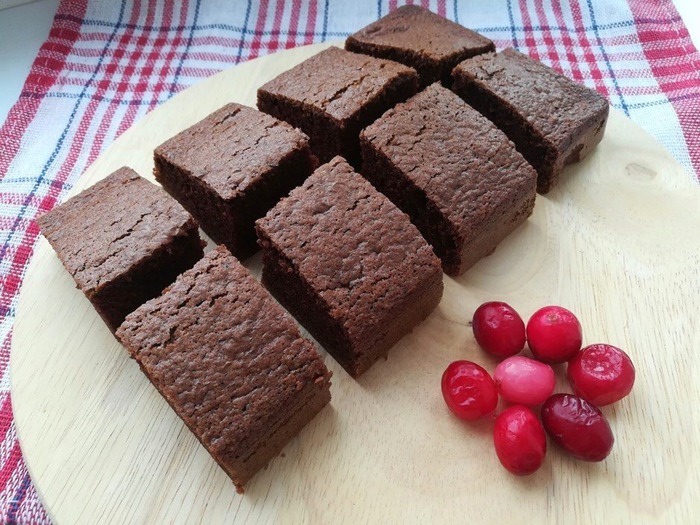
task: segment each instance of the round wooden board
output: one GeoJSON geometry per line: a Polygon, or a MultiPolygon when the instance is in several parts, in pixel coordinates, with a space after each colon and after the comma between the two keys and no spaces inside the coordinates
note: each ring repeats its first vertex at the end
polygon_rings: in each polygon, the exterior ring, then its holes
{"type": "MultiPolygon", "coordinates": [[[[700,306],[700,192],[689,176],[656,142],[623,116],[613,110],[604,140],[591,157],[570,169],[553,193],[538,197],[534,215],[490,255],[457,280],[445,276],[445,296],[435,312],[358,381],[353,381],[328,355],[325,361],[333,371],[332,402],[239,496],[229,480],[130,359],[71,280],[44,238],[39,242],[21,294],[11,357],[12,401],[21,445],[31,476],[55,523],[454,523],[475,522],[508,523],[523,517],[534,523],[606,523],[691,522],[699,509],[698,392],[700,333],[696,319],[700,306]],[[542,470],[527,478],[514,477],[499,466],[491,440],[492,420],[467,425],[448,414],[440,393],[440,374],[452,359],[473,359],[492,369],[495,363],[476,347],[468,322],[478,303],[495,299],[507,300],[525,317],[544,304],[562,304],[578,314],[584,327],[584,343],[609,342],[626,349],[637,365],[637,381],[632,396],[605,410],[617,439],[611,456],[600,465],[574,461],[552,446],[542,470]]],[[[122,135],[81,178],[73,194],[125,164],[151,179],[153,148],[230,100],[254,106],[256,87],[326,46],[309,46],[264,57],[223,72],[179,94],[122,135]]],[[[252,258],[248,266],[259,273],[259,258],[252,258]]]]}

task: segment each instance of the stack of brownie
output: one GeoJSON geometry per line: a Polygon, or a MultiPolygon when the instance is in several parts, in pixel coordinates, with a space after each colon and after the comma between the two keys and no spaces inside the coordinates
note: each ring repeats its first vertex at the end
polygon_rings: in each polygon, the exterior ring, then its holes
{"type": "Polygon", "coordinates": [[[41,229],[76,282],[149,379],[234,482],[238,490],[330,401],[330,374],[314,344],[303,338],[285,307],[354,379],[360,376],[435,309],[443,295],[442,272],[458,276],[488,254],[532,213],[537,192],[551,191],[566,165],[584,158],[602,138],[609,107],[602,97],[512,49],[497,53],[491,40],[418,7],[406,6],[348,37],[345,50],[331,47],[273,79],[258,90],[258,110],[231,103],[157,147],[154,153],[155,176],[167,193],[124,167],[39,219],[41,229]],[[263,248],[263,288],[239,261],[257,250],[263,248]],[[197,223],[219,246],[204,254],[197,223]]]}

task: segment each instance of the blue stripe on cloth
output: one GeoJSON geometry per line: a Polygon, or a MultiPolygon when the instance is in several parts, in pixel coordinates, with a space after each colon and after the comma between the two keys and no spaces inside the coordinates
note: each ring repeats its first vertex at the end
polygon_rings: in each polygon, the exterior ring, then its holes
{"type": "Polygon", "coordinates": [[[184,51],[180,56],[177,67],[175,72],[173,81],[169,90],[168,98],[172,97],[177,90],[178,83],[184,62],[186,59],[192,45],[195,29],[199,17],[201,0],[196,0],[193,23],[185,47],[184,51]]]}
{"type": "MultiPolygon", "coordinates": [[[[122,24],[123,28],[143,31],[174,32],[191,30],[198,31],[204,31],[212,29],[219,29],[234,32],[239,32],[246,36],[287,36],[292,35],[309,37],[334,36],[342,37],[351,34],[350,32],[316,32],[280,30],[264,30],[248,29],[246,20],[243,27],[220,23],[196,25],[170,26],[159,26],[135,24],[122,24]]],[[[528,31],[571,31],[571,27],[555,25],[542,24],[527,26],[515,26],[512,10],[512,2],[508,0],[509,17],[511,24],[507,26],[493,26],[471,27],[474,31],[485,32],[503,32],[508,31],[512,33],[528,31]]],[[[576,29],[580,31],[603,31],[626,28],[635,26],[635,21],[630,20],[597,25],[583,26],[576,29]]],[[[88,26],[114,27],[112,23],[98,20],[83,20],[70,15],[56,15],[57,19],[72,21],[88,26]]],[[[680,16],[666,19],[659,19],[649,18],[636,20],[637,23],[654,24],[665,24],[669,22],[681,22],[680,16]]],[[[378,1],[378,14],[381,18],[381,1],[378,1]]],[[[455,1],[455,10],[453,15],[457,22],[457,7],[455,1]]]]}
{"type": "Polygon", "coordinates": [[[45,179],[38,181],[36,177],[13,177],[4,179],[3,184],[17,184],[26,183],[26,184],[38,182],[42,186],[46,186],[51,187],[58,188],[60,192],[67,191],[71,189],[73,185],[67,182],[60,182],[53,180],[45,179]]]}
{"type": "Polygon", "coordinates": [[[325,42],[328,35],[328,30],[327,32],[328,24],[329,2],[329,0],[325,0],[324,7],[324,13],[322,31],[320,38],[321,38],[321,42],[325,42]]]}
{"type": "MultiPolygon", "coordinates": [[[[519,46],[516,33],[515,23],[514,19],[513,8],[511,0],[507,0],[507,6],[509,18],[511,34],[513,45],[517,49],[519,46]]],[[[520,31],[524,31],[521,28],[520,31]]]]}
{"type": "Polygon", "coordinates": [[[31,483],[28,473],[23,479],[21,483],[17,492],[12,500],[9,504],[9,511],[7,515],[7,525],[18,525],[17,516],[21,501],[22,501],[31,483]]]}
{"type": "MultiPolygon", "coordinates": [[[[37,93],[25,91],[22,91],[21,97],[34,99],[49,98],[83,99],[94,100],[98,102],[105,102],[111,104],[128,105],[141,106],[145,105],[146,106],[152,103],[149,101],[138,99],[132,99],[130,100],[113,98],[101,95],[68,93],[62,92],[37,93]]],[[[164,102],[164,100],[157,100],[158,104],[164,102]]]]}
{"type": "MultiPolygon", "coordinates": [[[[76,99],[80,98],[96,100],[100,102],[123,105],[149,105],[151,102],[144,100],[129,100],[115,99],[104,96],[98,96],[86,94],[64,93],[52,93],[40,94],[26,91],[21,93],[21,96],[27,98],[61,98],[76,99]]],[[[677,101],[693,98],[695,94],[690,94],[674,97],[669,97],[663,96],[663,98],[658,100],[648,102],[632,103],[627,102],[626,107],[630,109],[636,109],[655,106],[677,101]]],[[[35,178],[25,178],[23,179],[13,179],[13,181],[22,181],[27,182],[35,178]]],[[[46,184],[51,184],[51,181],[42,181],[46,184]]],[[[65,186],[70,186],[64,183],[65,186]]],[[[618,104],[617,106],[622,107],[618,104]]]]}
{"type": "Polygon", "coordinates": [[[638,109],[657,106],[663,105],[690,99],[694,99],[697,95],[696,93],[687,93],[687,94],[675,96],[665,96],[661,99],[653,101],[636,103],[627,103],[626,106],[629,109],[638,109]]]}
{"type": "Polygon", "coordinates": [[[592,0],[587,0],[587,3],[591,19],[592,26],[598,46],[600,49],[605,63],[608,70],[614,86],[620,99],[620,105],[626,116],[629,116],[629,112],[623,95],[608,56],[602,43],[598,27],[596,25],[596,18],[593,5],[592,4],[592,0]]]}
{"type": "MultiPolygon", "coordinates": [[[[50,168],[58,155],[61,149],[78,112],[78,109],[83,99],[80,96],[77,100],[72,110],[67,123],[62,132],[49,158],[44,165],[35,183],[26,198],[10,230],[8,237],[4,240],[3,245],[0,249],[0,260],[4,259],[6,253],[16,232],[18,231],[17,227],[25,215],[28,206],[42,182],[46,177],[50,168]]],[[[122,23],[126,8],[126,0],[122,0],[118,20],[105,46],[105,50],[109,47],[122,27],[122,23]]],[[[81,94],[85,94],[95,80],[105,58],[103,53],[99,58],[95,69],[82,90],[81,94]]]]}
{"type": "Polygon", "coordinates": [[[239,47],[237,52],[236,63],[240,62],[242,57],[242,53],[244,45],[244,38],[246,33],[252,7],[252,0],[248,0],[246,10],[244,21],[244,25],[241,31],[242,35],[239,42],[239,47]]]}
{"type": "MultiPolygon", "coordinates": [[[[517,32],[533,32],[548,31],[571,32],[571,28],[566,26],[550,25],[540,25],[518,26],[490,26],[473,29],[480,32],[488,32],[492,31],[497,32],[511,31],[514,36],[517,32]]],[[[625,28],[634,26],[634,21],[628,21],[626,22],[618,22],[597,27],[600,30],[605,30],[625,28]]],[[[593,30],[593,26],[584,26],[575,29],[580,32],[587,32],[593,30]]],[[[509,15],[513,16],[510,12],[509,15]]]]}

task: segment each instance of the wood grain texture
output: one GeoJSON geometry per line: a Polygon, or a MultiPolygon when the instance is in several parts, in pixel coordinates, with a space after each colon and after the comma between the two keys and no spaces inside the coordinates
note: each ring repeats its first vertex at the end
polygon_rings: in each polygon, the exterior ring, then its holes
{"type": "MultiPolygon", "coordinates": [[[[328,356],[325,361],[334,373],[331,404],[248,485],[246,495],[237,495],[231,482],[144,377],[81,294],[44,239],[39,242],[21,294],[11,359],[12,401],[23,453],[38,491],[55,523],[419,523],[510,522],[522,515],[534,523],[689,523],[695,519],[700,495],[700,465],[698,450],[700,394],[694,379],[700,376],[700,331],[696,319],[700,306],[700,191],[670,155],[631,122],[613,110],[605,138],[591,157],[567,170],[561,184],[546,196],[538,196],[534,215],[490,255],[457,280],[445,276],[445,298],[434,313],[356,383],[328,356]],[[625,349],[637,365],[637,381],[632,396],[605,410],[617,439],[611,456],[602,464],[588,464],[570,459],[551,445],[544,467],[529,478],[515,478],[500,467],[491,443],[492,420],[467,425],[448,415],[439,387],[441,373],[452,359],[474,359],[492,369],[496,364],[476,347],[468,322],[478,303],[506,299],[526,317],[543,304],[562,304],[578,314],[584,328],[584,343],[609,342],[625,349]]],[[[258,59],[221,73],[176,96],[123,134],[80,179],[74,193],[125,164],[151,179],[154,146],[231,100],[254,106],[256,87],[326,46],[310,46],[258,59]]],[[[259,272],[259,257],[247,264],[259,272]]]]}

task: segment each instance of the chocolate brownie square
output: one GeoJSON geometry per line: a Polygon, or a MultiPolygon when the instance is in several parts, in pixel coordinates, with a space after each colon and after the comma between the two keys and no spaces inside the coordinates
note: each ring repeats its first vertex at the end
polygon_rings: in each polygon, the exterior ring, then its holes
{"type": "Polygon", "coordinates": [[[483,53],[495,51],[494,42],[477,33],[419,6],[408,5],[400,7],[348,37],[344,45],[347,50],[396,61],[418,70],[421,85],[425,86],[440,80],[448,86],[451,82],[451,73],[453,68],[464,59],[483,53]]]}
{"type": "Polygon", "coordinates": [[[609,104],[600,94],[560,74],[546,65],[512,49],[507,49],[497,54],[487,54],[469,59],[459,64],[453,71],[453,90],[503,130],[538,173],[538,192],[547,194],[558,181],[565,166],[579,161],[591,152],[603,137],[609,111],[609,104]]]}
{"type": "Polygon", "coordinates": [[[294,321],[236,259],[221,245],[207,254],[194,267],[183,274],[160,296],[146,303],[129,315],[116,334],[151,382],[217,462],[232,479],[238,491],[243,492],[244,484],[282,450],[285,445],[330,401],[330,373],[312,343],[301,336],[294,321]]]}
{"type": "Polygon", "coordinates": [[[301,129],[310,137],[312,149],[322,162],[327,162],[336,155],[342,155],[356,167],[359,163],[359,132],[389,108],[413,95],[418,89],[418,76],[414,70],[398,63],[346,51],[334,46],[317,54],[265,84],[258,91],[258,108],[301,129]]]}
{"type": "Polygon", "coordinates": [[[154,155],[156,179],[195,217],[204,231],[217,243],[225,244],[234,255],[242,259],[257,251],[254,222],[294,187],[298,186],[317,166],[317,159],[311,154],[307,136],[300,131],[268,115],[239,104],[230,103],[156,148],[154,155]]]}
{"type": "Polygon", "coordinates": [[[160,188],[149,182],[128,167],[123,167],[39,218],[38,223],[43,234],[55,250],[60,260],[113,333],[128,314],[148,300],[156,296],[181,273],[195,264],[204,255],[196,222],[181,206],[160,188]]]}
{"type": "Polygon", "coordinates": [[[401,209],[407,213],[441,259],[444,271],[451,275],[459,275],[496,248],[497,244],[527,218],[533,210],[536,194],[536,172],[516,150],[511,141],[492,123],[450,91],[435,83],[417,95],[384,114],[381,118],[362,132],[363,174],[401,209]]]}
{"type": "Polygon", "coordinates": [[[301,187],[294,190],[256,223],[263,254],[263,282],[275,296],[353,377],[358,377],[425,318],[439,303],[443,289],[439,260],[406,215],[353,170],[340,156],[316,170],[301,187]]]}

